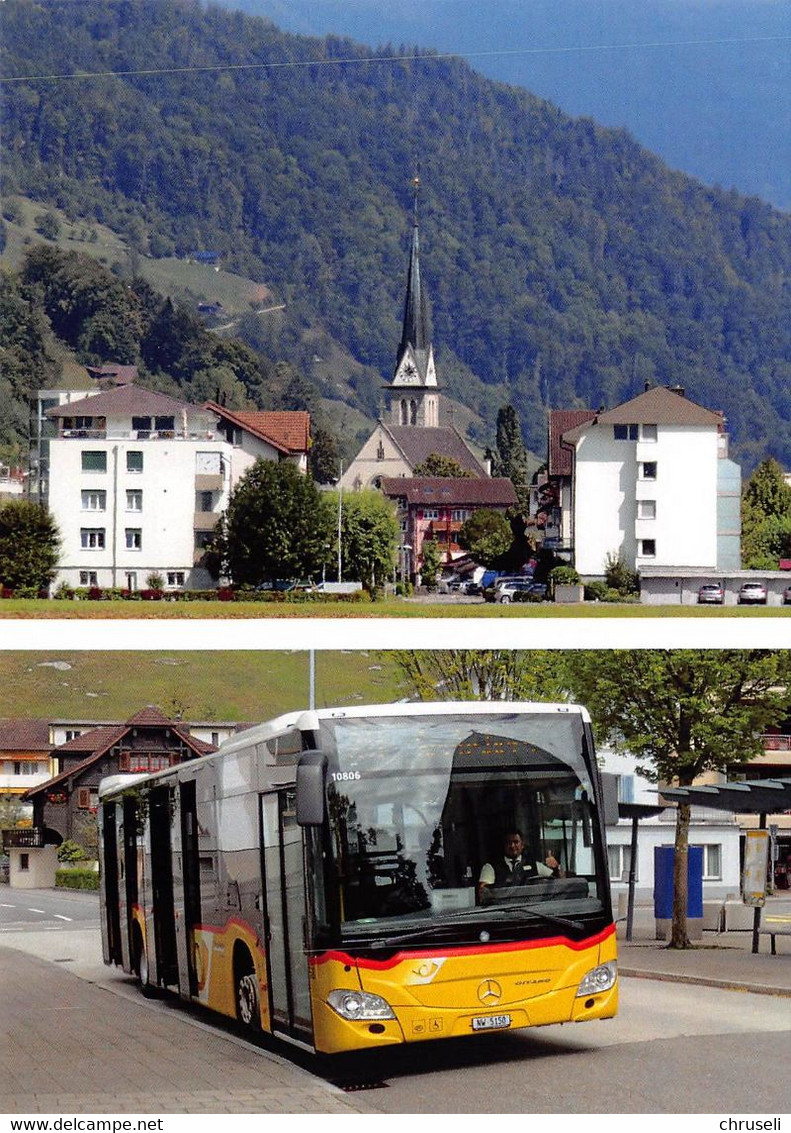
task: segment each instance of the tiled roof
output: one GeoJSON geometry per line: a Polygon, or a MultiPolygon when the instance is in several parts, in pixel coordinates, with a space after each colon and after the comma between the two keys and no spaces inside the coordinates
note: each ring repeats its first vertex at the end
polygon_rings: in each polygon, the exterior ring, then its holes
{"type": "Polygon", "coordinates": [[[432,453],[452,458],[465,470],[471,472],[477,477],[485,476],[484,469],[455,429],[448,427],[424,427],[387,425],[385,427],[403,453],[412,468],[424,462],[432,453]]]}
{"type": "Polygon", "coordinates": [[[47,417],[71,417],[82,414],[92,417],[114,415],[123,415],[180,416],[184,410],[193,414],[200,411],[199,407],[158,392],[149,390],[133,384],[128,384],[47,410],[47,417]]]}
{"type": "Polygon", "coordinates": [[[86,366],[88,372],[92,377],[100,379],[112,378],[119,384],[124,384],[133,382],[137,379],[138,373],[138,368],[133,365],[105,363],[99,366],[86,366]]]}
{"type": "Polygon", "coordinates": [[[451,478],[421,477],[405,478],[391,477],[382,479],[382,491],[389,497],[405,497],[410,504],[447,504],[461,506],[491,506],[508,507],[517,503],[517,496],[512,482],[506,478],[451,478]]]}
{"type": "Polygon", "coordinates": [[[592,410],[580,409],[578,410],[551,410],[549,415],[548,436],[548,472],[550,476],[572,476],[572,450],[560,443],[564,433],[594,419],[596,413],[592,410]]]}
{"type": "Polygon", "coordinates": [[[238,425],[284,452],[291,453],[307,452],[310,444],[310,414],[305,411],[244,411],[230,410],[211,401],[206,403],[205,407],[227,421],[238,425]]]}
{"type": "Polygon", "coordinates": [[[17,751],[49,751],[52,746],[49,739],[49,721],[40,719],[10,718],[0,720],[0,752],[17,751]]]}
{"type": "Polygon", "coordinates": [[[28,791],[25,797],[29,798],[87,769],[133,728],[157,728],[166,727],[177,733],[182,741],[198,756],[209,754],[217,750],[215,745],[208,744],[190,735],[186,725],[170,719],[154,706],[148,706],[134,715],[124,724],[104,726],[90,730],[54,749],[54,754],[71,753],[87,753],[86,758],[42,784],[28,791]]]}
{"type": "MultiPolygon", "coordinates": [[[[656,386],[610,410],[599,412],[594,418],[596,425],[637,424],[650,424],[695,427],[707,426],[721,428],[724,424],[723,413],[707,409],[688,399],[682,390],[656,386]]],[[[584,424],[569,429],[564,436],[567,441],[576,442],[584,432],[584,424]]]]}

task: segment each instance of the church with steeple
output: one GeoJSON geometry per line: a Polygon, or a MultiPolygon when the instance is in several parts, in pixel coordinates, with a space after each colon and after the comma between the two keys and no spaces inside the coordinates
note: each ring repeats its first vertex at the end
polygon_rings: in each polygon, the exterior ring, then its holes
{"type": "Polygon", "coordinates": [[[421,279],[419,232],[417,205],[419,181],[414,178],[415,201],[402,330],[392,380],[385,387],[385,405],[374,430],[342,477],[341,485],[344,489],[379,488],[384,478],[413,477],[413,470],[433,454],[451,458],[474,477],[486,477],[486,471],[454,427],[440,425],[440,397],[427,313],[427,295],[421,279]]]}

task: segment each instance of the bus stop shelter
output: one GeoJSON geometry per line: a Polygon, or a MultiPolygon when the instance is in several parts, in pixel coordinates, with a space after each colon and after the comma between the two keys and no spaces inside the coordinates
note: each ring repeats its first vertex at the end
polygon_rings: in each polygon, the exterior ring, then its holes
{"type": "MultiPolygon", "coordinates": [[[[751,814],[759,816],[759,829],[767,829],[767,815],[791,811],[791,778],[769,778],[765,779],[727,782],[713,785],[682,787],[662,787],[658,793],[669,802],[702,806],[735,814],[751,814]]],[[[754,910],[752,952],[758,953],[761,908],[757,906],[754,910]]]]}

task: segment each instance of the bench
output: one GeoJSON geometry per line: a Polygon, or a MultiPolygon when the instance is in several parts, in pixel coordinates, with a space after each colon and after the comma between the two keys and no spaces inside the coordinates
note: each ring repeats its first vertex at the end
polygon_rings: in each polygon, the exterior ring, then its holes
{"type": "Polygon", "coordinates": [[[784,914],[777,913],[769,915],[762,915],[761,922],[759,928],[759,933],[765,935],[769,935],[771,943],[771,954],[776,956],[776,935],[787,935],[791,936],[791,912],[784,914]]]}

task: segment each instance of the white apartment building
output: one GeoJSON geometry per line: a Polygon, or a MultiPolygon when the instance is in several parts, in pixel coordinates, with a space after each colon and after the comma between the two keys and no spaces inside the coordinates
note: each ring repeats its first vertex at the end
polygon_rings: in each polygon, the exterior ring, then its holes
{"type": "Polygon", "coordinates": [[[562,434],[562,445],[572,450],[571,539],[576,569],[586,578],[603,577],[609,556],[620,557],[632,569],[663,567],[717,569],[723,570],[739,568],[739,467],[728,459],[724,417],[689,400],[681,389],[655,387],[612,410],[599,412],[562,434]]]}
{"type": "Polygon", "coordinates": [[[228,501],[231,484],[232,446],[218,433],[215,413],[130,384],[54,406],[46,411],[46,418],[57,425],[57,433],[48,440],[46,500],[61,534],[60,563],[54,586],[144,589],[151,574],[161,575],[167,589],[200,589],[215,585],[204,564],[206,545],[228,501]]]}

